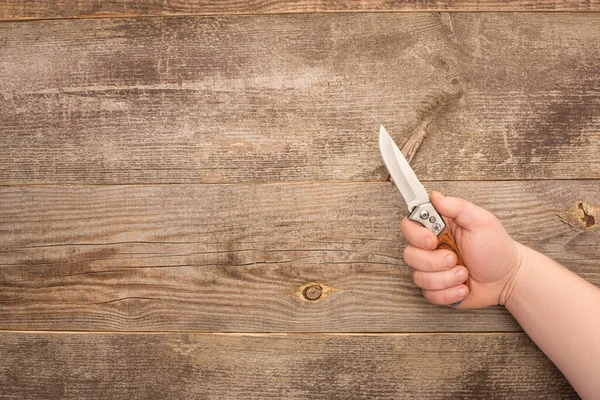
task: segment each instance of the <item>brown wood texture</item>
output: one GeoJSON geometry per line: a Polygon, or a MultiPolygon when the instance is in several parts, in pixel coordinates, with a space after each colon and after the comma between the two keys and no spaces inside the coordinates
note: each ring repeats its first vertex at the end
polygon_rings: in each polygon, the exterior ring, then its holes
{"type": "MultiPolygon", "coordinates": [[[[462,256],[454,238],[449,228],[445,228],[438,237],[438,244],[437,249],[444,249],[452,251],[456,255],[457,259],[457,265],[465,265],[462,256]]],[[[471,285],[468,277],[464,283],[468,288],[470,292],[471,289],[471,285]]]]}
{"type": "Polygon", "coordinates": [[[596,0],[467,0],[452,1],[432,0],[423,1],[415,0],[290,0],[248,1],[234,0],[230,1],[214,0],[204,0],[200,1],[180,0],[159,1],[153,0],[110,0],[106,1],[72,0],[35,0],[31,1],[5,0],[0,3],[0,20],[42,19],[53,18],[124,17],[188,14],[213,15],[218,14],[260,14],[283,13],[378,12],[437,11],[600,11],[600,2],[596,0]]]}
{"type": "Polygon", "coordinates": [[[315,399],[540,399],[578,399],[576,394],[560,373],[524,334],[431,334],[374,336],[352,335],[256,335],[148,334],[58,334],[10,333],[4,332],[0,341],[0,354],[4,355],[0,368],[0,399],[150,399],[183,398],[230,399],[236,398],[315,399]]]}
{"type": "MultiPolygon", "coordinates": [[[[402,260],[403,239],[398,225],[407,212],[393,183],[330,183],[274,184],[122,186],[0,186],[0,329],[39,330],[157,331],[192,330],[211,332],[331,332],[516,331],[521,329],[503,308],[459,312],[427,303],[411,280],[411,273],[402,260]],[[303,297],[304,289],[311,287],[309,297],[317,298],[319,289],[312,286],[320,286],[322,295],[312,302],[303,297]]],[[[600,187],[597,181],[508,181],[504,182],[429,182],[427,188],[462,196],[496,213],[514,238],[550,256],[598,286],[600,282],[600,232],[598,228],[600,187]]]]}
{"type": "Polygon", "coordinates": [[[599,1],[355,1],[105,1],[7,1],[0,2],[0,20],[65,19],[61,21],[0,22],[0,399],[325,398],[455,399],[460,398],[576,399],[573,389],[502,307],[463,312],[426,303],[401,258],[405,242],[398,227],[406,209],[381,160],[377,146],[377,126],[384,123],[428,188],[467,198],[497,214],[513,238],[541,251],[596,285],[600,285],[600,13],[402,13],[406,11],[600,11],[599,1]],[[277,14],[168,17],[173,14],[277,14]]]}
{"type": "Polygon", "coordinates": [[[417,175],[424,180],[586,179],[600,179],[600,13],[558,13],[376,14],[338,14],[43,21],[1,24],[0,39],[0,184],[101,184],[278,182],[335,180],[384,181],[388,176],[377,149],[377,128],[383,123],[401,147],[416,131],[424,134],[412,162],[417,175]]]}

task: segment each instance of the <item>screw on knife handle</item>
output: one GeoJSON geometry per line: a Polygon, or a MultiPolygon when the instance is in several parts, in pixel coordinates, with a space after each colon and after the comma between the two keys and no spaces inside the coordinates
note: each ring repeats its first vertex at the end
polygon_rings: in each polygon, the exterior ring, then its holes
{"type": "MultiPolygon", "coordinates": [[[[443,219],[431,203],[424,203],[415,207],[408,216],[408,219],[417,222],[425,227],[435,233],[438,238],[438,245],[437,249],[446,249],[452,251],[457,256],[457,265],[464,265],[464,262],[454,238],[445,223],[443,219]]],[[[471,286],[468,278],[464,283],[471,292],[471,286]]]]}

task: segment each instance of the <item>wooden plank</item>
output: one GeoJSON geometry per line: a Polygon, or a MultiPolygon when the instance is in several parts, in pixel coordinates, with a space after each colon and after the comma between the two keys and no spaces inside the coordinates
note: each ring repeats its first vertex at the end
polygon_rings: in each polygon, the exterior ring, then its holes
{"type": "Polygon", "coordinates": [[[0,336],[0,354],[4,355],[0,368],[1,399],[95,399],[100,398],[123,399],[199,398],[222,399],[253,398],[299,399],[316,398],[339,399],[455,399],[459,398],[482,399],[579,399],[569,383],[525,334],[435,334],[370,336],[326,335],[214,335],[190,334],[51,334],[2,332],[0,336]]]}
{"type": "MultiPolygon", "coordinates": [[[[127,186],[38,186],[0,187],[0,329],[35,330],[153,331],[191,330],[210,332],[331,332],[516,331],[521,329],[502,307],[461,312],[428,304],[412,282],[411,273],[402,260],[403,241],[398,226],[406,211],[394,184],[388,183],[344,183],[127,186]],[[308,295],[318,301],[307,301],[302,292],[311,285],[308,295]]],[[[596,285],[600,285],[600,232],[598,228],[600,188],[598,181],[521,181],[513,182],[462,182],[428,183],[428,188],[463,196],[495,212],[515,239],[546,253],[596,285]]]]}
{"type": "Polygon", "coordinates": [[[600,179],[600,14],[537,14],[502,13],[430,14],[371,14],[251,16],[196,18],[165,18],[69,21],[41,21],[34,24],[4,23],[0,27],[0,184],[100,183],[109,184],[162,183],[210,183],[337,180],[368,181],[388,179],[377,147],[377,128],[382,122],[401,146],[416,132],[425,136],[413,160],[414,169],[423,180],[600,179]]]}
{"type": "Polygon", "coordinates": [[[600,11],[600,3],[596,0],[544,0],[540,1],[526,0],[495,0],[491,1],[475,0],[448,1],[434,0],[423,1],[413,0],[371,0],[347,1],[315,0],[233,1],[208,0],[198,1],[181,0],[162,2],[155,1],[123,0],[93,1],[40,0],[28,1],[8,0],[0,3],[0,20],[44,19],[56,18],[124,17],[193,14],[202,15],[241,14],[303,13],[358,12],[403,12],[426,11],[600,11]]]}

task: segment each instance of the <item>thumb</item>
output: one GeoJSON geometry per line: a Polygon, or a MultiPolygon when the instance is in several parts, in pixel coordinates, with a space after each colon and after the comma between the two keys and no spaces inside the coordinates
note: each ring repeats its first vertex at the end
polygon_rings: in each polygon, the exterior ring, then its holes
{"type": "Polygon", "coordinates": [[[437,211],[448,218],[452,218],[455,223],[466,229],[472,228],[485,217],[485,210],[461,198],[441,195],[438,191],[433,191],[430,197],[433,204],[437,211]]]}

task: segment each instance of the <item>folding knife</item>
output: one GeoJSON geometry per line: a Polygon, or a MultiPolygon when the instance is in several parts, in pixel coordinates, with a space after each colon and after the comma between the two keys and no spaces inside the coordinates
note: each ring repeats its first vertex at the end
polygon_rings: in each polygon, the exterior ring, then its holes
{"type": "MultiPolygon", "coordinates": [[[[408,219],[417,222],[433,232],[438,238],[438,249],[446,249],[455,253],[457,257],[457,264],[464,266],[464,262],[458,248],[453,236],[442,217],[434,207],[426,190],[420,182],[404,156],[392,139],[383,126],[381,125],[379,135],[379,144],[381,153],[385,164],[396,186],[399,190],[407,205],[409,212],[408,219]]],[[[471,290],[468,278],[465,284],[471,290]]]]}

